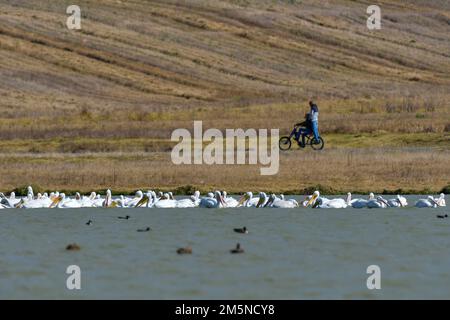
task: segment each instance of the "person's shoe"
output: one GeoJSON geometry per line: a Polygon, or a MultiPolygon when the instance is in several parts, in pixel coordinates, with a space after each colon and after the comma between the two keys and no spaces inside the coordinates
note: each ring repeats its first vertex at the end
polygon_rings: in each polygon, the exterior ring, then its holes
{"type": "Polygon", "coordinates": [[[299,141],[298,143],[299,147],[304,148],[305,148],[305,143],[303,143],[299,141]]]}

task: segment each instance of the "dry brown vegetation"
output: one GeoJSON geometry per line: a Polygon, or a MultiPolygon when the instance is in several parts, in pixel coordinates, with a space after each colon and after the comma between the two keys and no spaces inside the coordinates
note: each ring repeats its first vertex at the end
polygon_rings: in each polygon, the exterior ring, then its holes
{"type": "Polygon", "coordinates": [[[33,0],[2,0],[0,8],[0,188],[6,189],[33,182],[47,188],[76,188],[85,190],[111,186],[128,191],[145,185],[171,187],[192,184],[200,186],[223,186],[234,191],[253,187],[278,190],[293,190],[320,183],[341,190],[348,188],[355,190],[393,188],[438,190],[449,183],[450,77],[450,3],[445,0],[385,0],[376,2],[382,7],[382,30],[370,31],[366,28],[366,1],[337,0],[333,1],[212,0],[110,1],[77,0],[82,12],[82,30],[72,31],[65,28],[67,1],[33,0]],[[320,129],[327,139],[327,150],[318,155],[296,152],[282,154],[280,174],[270,178],[260,177],[257,168],[245,166],[192,168],[171,166],[166,152],[174,145],[168,140],[174,128],[192,128],[192,120],[203,120],[204,128],[280,128],[286,134],[294,122],[302,119],[310,98],[317,100],[321,111],[320,129]],[[350,178],[344,163],[351,154],[357,176],[350,178]],[[304,168],[304,158],[314,157],[314,171],[304,168]],[[366,174],[364,163],[372,163],[366,174]]]}
{"type": "Polygon", "coordinates": [[[0,176],[4,190],[11,190],[18,186],[23,186],[24,182],[35,183],[47,190],[80,190],[84,192],[109,188],[116,192],[131,192],[138,188],[147,189],[167,189],[174,190],[179,187],[189,185],[204,192],[216,189],[224,189],[230,192],[240,192],[244,190],[298,193],[306,189],[319,185],[333,192],[384,192],[394,192],[400,189],[404,192],[438,192],[448,184],[450,153],[442,151],[431,152],[427,149],[412,149],[394,150],[373,148],[356,150],[334,149],[317,152],[306,150],[302,152],[287,152],[280,158],[280,172],[273,176],[261,176],[259,170],[260,166],[236,165],[183,165],[175,166],[171,163],[169,154],[165,152],[114,154],[55,155],[19,155],[1,156],[0,176]]]}

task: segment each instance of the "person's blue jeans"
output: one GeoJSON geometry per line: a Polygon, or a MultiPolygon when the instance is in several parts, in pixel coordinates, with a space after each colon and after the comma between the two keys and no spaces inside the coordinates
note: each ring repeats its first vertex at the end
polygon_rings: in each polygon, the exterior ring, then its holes
{"type": "Polygon", "coordinates": [[[316,139],[317,141],[320,136],[319,137],[318,126],[318,121],[312,121],[312,130],[314,134],[315,139],[316,139]]]}

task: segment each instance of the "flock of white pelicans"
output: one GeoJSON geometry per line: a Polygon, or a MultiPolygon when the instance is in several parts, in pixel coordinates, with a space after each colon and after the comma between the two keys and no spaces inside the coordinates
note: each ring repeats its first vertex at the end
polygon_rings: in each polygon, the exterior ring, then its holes
{"type": "MultiPolygon", "coordinates": [[[[352,199],[352,194],[348,193],[346,199],[340,198],[329,199],[322,196],[316,191],[299,204],[296,199],[287,199],[282,195],[278,196],[274,194],[268,195],[261,191],[257,197],[253,197],[252,192],[247,192],[242,195],[239,200],[227,195],[225,191],[217,191],[209,193],[202,198],[198,190],[192,196],[176,200],[171,192],[166,193],[150,191],[145,192],[137,191],[134,197],[121,196],[113,199],[111,191],[107,190],[105,198],[93,192],[88,196],[83,196],[78,193],[73,197],[68,197],[64,193],[54,192],[34,195],[32,187],[28,187],[28,195],[24,197],[16,197],[13,191],[8,197],[0,192],[0,209],[13,208],[82,208],[86,207],[123,208],[190,208],[194,207],[213,208],[253,207],[260,208],[292,208],[301,207],[324,208],[380,208],[403,207],[408,206],[406,198],[399,195],[391,199],[386,199],[381,196],[376,197],[371,192],[367,199],[362,198],[352,199]]],[[[417,201],[414,207],[425,208],[446,207],[445,196],[442,192],[437,199],[432,196],[417,201]]]]}

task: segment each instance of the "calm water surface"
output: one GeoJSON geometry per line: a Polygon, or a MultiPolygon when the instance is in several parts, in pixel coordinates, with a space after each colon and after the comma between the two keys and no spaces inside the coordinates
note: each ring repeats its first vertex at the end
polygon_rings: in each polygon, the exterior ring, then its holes
{"type": "MultiPolygon", "coordinates": [[[[401,209],[239,209],[88,209],[68,209],[0,210],[0,298],[63,299],[90,299],[94,298],[127,299],[304,299],[329,298],[333,299],[430,298],[450,298],[450,219],[437,219],[435,215],[449,213],[448,208],[430,209],[405,208],[401,209]],[[382,289],[370,291],[366,286],[366,267],[373,264],[381,267],[382,289]],[[81,268],[81,290],[69,291],[66,287],[66,267],[74,264],[81,268]],[[188,245],[193,247],[193,255],[176,255],[176,248],[188,245]],[[239,242],[245,250],[245,254],[233,255],[228,252],[239,242]],[[232,228],[246,226],[251,232],[247,235],[234,233],[232,228]],[[65,251],[66,245],[75,242],[81,246],[81,251],[65,251]],[[135,230],[151,226],[152,231],[140,233],[135,230]],[[130,220],[119,220],[116,216],[131,215],[130,220]],[[94,221],[90,227],[85,224],[90,219],[94,221]]],[[[407,196],[410,205],[420,197],[407,196]]]]}

